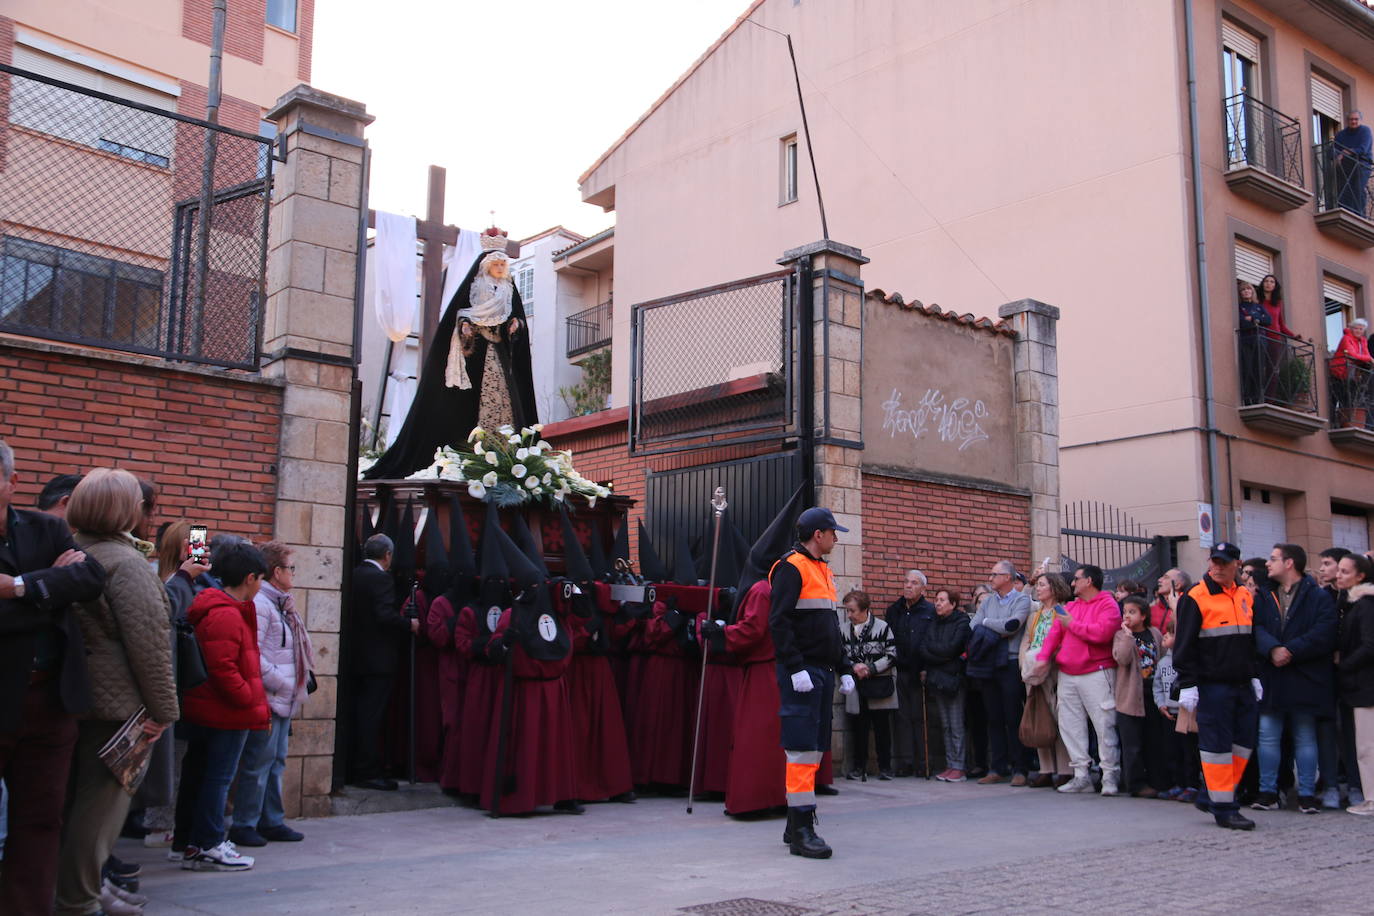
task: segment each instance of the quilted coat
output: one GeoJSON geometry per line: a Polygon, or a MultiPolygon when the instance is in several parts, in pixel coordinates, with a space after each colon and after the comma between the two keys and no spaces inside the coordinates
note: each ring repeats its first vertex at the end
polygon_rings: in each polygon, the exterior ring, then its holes
{"type": "Polygon", "coordinates": [[[255,603],[251,600],[240,602],[218,588],[208,588],[197,594],[186,615],[193,626],[204,657],[209,678],[204,684],[186,693],[184,703],[186,720],[202,726],[226,730],[266,730],[270,723],[269,709],[261,674],[255,603]]]}

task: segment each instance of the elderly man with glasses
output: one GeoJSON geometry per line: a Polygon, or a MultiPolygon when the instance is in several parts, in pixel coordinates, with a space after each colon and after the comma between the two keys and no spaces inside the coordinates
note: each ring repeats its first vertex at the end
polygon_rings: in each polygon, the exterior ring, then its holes
{"type": "Polygon", "coordinates": [[[989,576],[991,591],[978,606],[971,621],[971,627],[983,626],[998,634],[1003,640],[1007,651],[1000,656],[992,677],[977,678],[987,718],[989,741],[989,773],[978,781],[981,785],[1005,782],[1010,775],[1013,786],[1025,786],[1028,754],[1018,737],[1025,692],[1019,669],[1019,656],[1024,626],[1032,605],[1029,594],[1016,588],[1018,571],[1010,561],[1003,560],[994,564],[989,576]]]}

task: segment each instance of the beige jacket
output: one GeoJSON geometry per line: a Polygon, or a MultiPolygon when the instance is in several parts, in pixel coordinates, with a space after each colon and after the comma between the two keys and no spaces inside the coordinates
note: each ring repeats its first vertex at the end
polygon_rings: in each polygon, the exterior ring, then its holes
{"type": "Polygon", "coordinates": [[[92,697],[91,719],[122,722],[144,705],[155,721],[166,724],[177,720],[179,713],[172,654],[170,607],[164,587],[149,564],[128,535],[97,539],[77,532],[75,539],[79,547],[103,566],[108,576],[100,599],[76,605],[76,612],[86,644],[92,697]]]}
{"type": "MultiPolygon", "coordinates": [[[[1119,628],[1114,635],[1112,649],[1114,658],[1117,663],[1115,685],[1115,702],[1117,711],[1126,715],[1145,716],[1145,690],[1134,635],[1119,628]]],[[[1156,650],[1162,653],[1162,637],[1158,628],[1148,627],[1154,638],[1156,650]]]]}

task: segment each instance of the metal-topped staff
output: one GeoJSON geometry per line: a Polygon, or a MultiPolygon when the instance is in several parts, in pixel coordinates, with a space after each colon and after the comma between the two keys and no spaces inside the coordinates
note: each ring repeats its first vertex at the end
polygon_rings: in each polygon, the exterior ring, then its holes
{"type": "MultiPolygon", "coordinates": [[[[707,598],[707,620],[714,620],[717,565],[723,515],[728,505],[723,487],[716,487],[711,504],[714,514],[714,528],[707,598]]],[[[692,756],[692,761],[688,800],[686,811],[689,814],[693,813],[693,806],[702,710],[703,706],[707,659],[710,647],[704,642],[698,639],[702,659],[699,681],[699,691],[696,709],[692,756]]]]}

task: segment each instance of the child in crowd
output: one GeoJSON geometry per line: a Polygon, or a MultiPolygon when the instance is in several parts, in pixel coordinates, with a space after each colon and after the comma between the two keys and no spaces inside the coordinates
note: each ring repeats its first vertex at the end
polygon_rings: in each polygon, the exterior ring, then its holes
{"type": "Polygon", "coordinates": [[[1198,797],[1198,773],[1203,768],[1198,753],[1197,722],[1187,715],[1191,723],[1180,718],[1179,697],[1173,686],[1180,676],[1173,668],[1173,617],[1164,624],[1164,636],[1160,637],[1161,656],[1154,670],[1154,705],[1160,712],[1160,739],[1162,768],[1159,783],[1170,788],[1159,793],[1165,801],[1191,802],[1198,797]]]}
{"type": "Polygon", "coordinates": [[[1115,635],[1113,641],[1113,657],[1117,663],[1115,693],[1117,730],[1120,738],[1124,783],[1133,797],[1154,798],[1159,791],[1149,784],[1151,768],[1147,766],[1147,749],[1158,744],[1150,729],[1150,723],[1159,721],[1149,714],[1153,709],[1153,682],[1161,648],[1161,633],[1149,624],[1149,609],[1147,600],[1141,594],[1130,594],[1124,599],[1121,629],[1115,635]]]}

